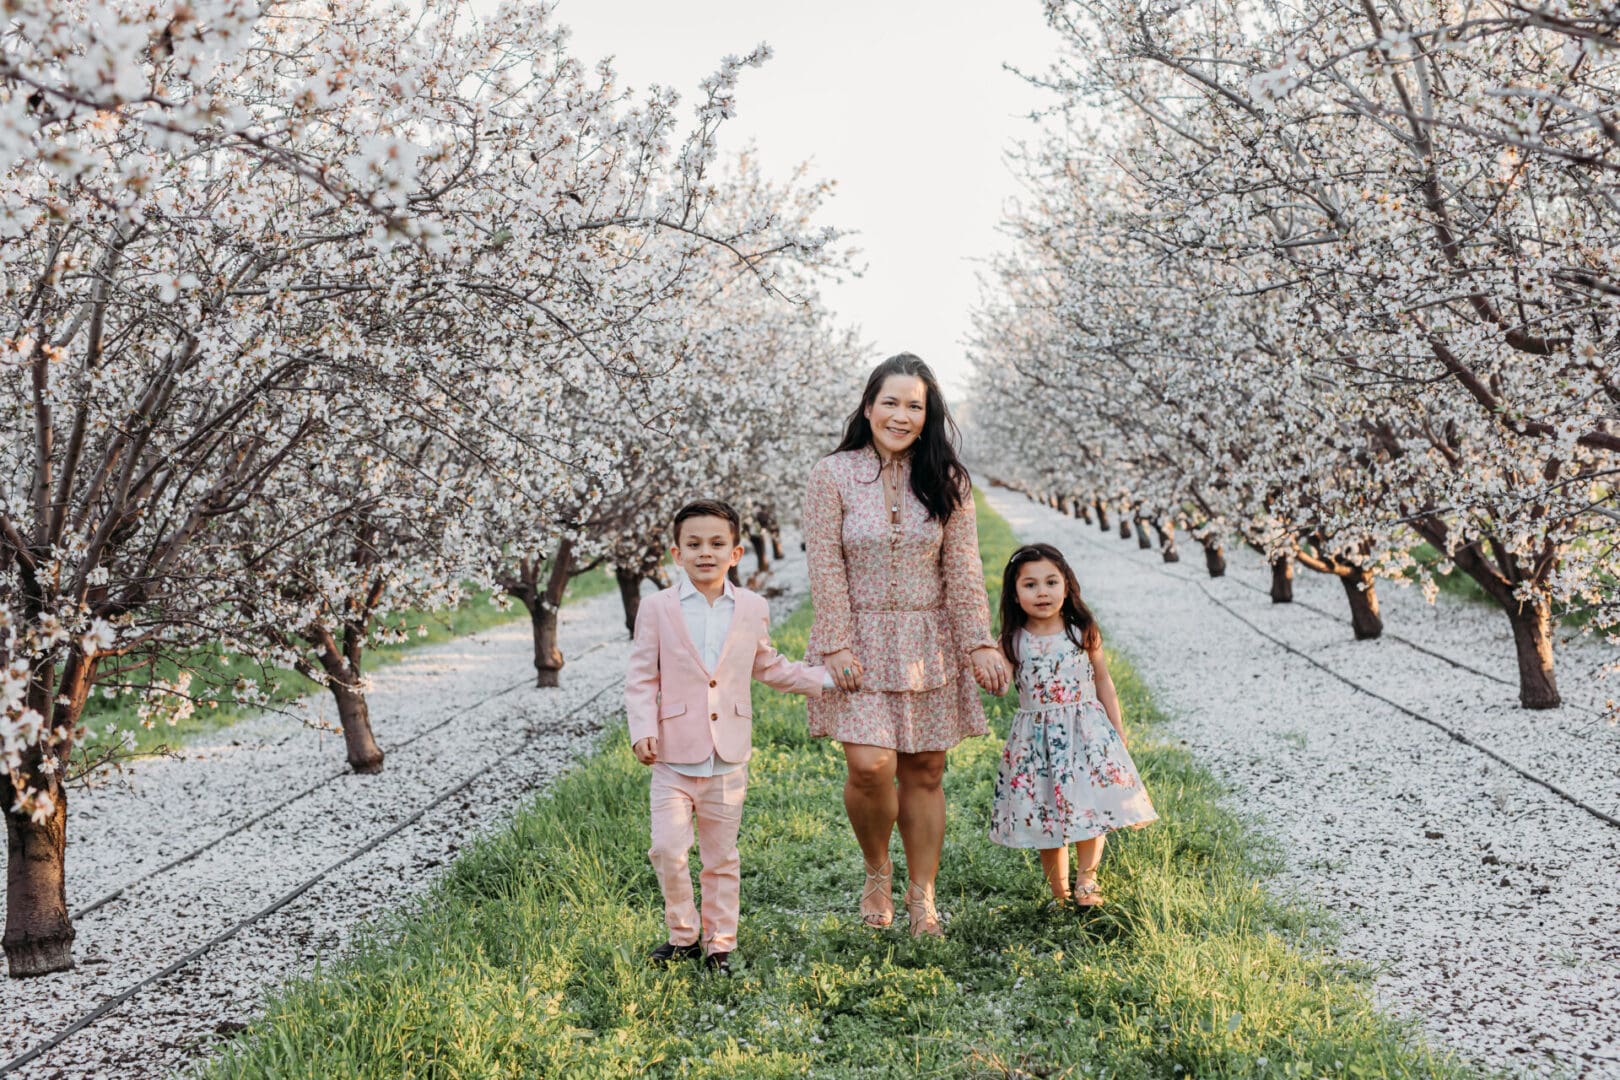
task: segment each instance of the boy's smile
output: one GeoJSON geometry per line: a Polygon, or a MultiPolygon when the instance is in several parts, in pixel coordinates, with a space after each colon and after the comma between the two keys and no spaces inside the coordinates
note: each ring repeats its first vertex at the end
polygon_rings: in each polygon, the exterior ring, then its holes
{"type": "Polygon", "coordinates": [[[721,516],[697,515],[682,521],[676,545],[672,550],[673,561],[684,570],[694,586],[712,602],[723,592],[727,572],[740,561],[743,551],[729,521],[721,516]]]}

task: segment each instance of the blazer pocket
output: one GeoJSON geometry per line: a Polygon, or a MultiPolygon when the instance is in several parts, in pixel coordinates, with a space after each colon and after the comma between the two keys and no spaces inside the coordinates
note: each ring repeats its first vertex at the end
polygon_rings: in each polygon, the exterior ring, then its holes
{"type": "Polygon", "coordinates": [[[752,714],[751,709],[751,705],[746,705],[738,703],[734,706],[736,714],[744,718],[751,720],[752,714]]]}
{"type": "Polygon", "coordinates": [[[681,705],[680,707],[669,711],[660,710],[659,721],[674,719],[683,715],[688,711],[687,705],[681,705]]]}

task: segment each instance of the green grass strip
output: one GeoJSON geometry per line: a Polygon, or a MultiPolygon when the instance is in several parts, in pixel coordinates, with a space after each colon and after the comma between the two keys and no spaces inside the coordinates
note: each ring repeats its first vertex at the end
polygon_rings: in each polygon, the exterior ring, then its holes
{"type": "MultiPolygon", "coordinates": [[[[370,934],[354,954],[289,987],[203,1074],[209,1077],[708,1077],[882,1076],[1303,1077],[1458,1076],[1465,1071],[1373,1008],[1360,977],[1325,953],[1322,918],[1265,896],[1259,843],[1223,804],[1219,784],[1183,749],[1154,737],[1161,718],[1125,657],[1111,659],[1140,766],[1163,820],[1109,841],[1101,878],[1111,903],[1082,917],[1050,910],[1036,854],[997,847],[986,834],[1000,738],[971,740],[952,752],[947,780],[949,827],[939,885],[940,906],[951,916],[945,941],[910,940],[902,930],[871,932],[855,916],[862,864],[841,807],[842,760],[835,744],[808,739],[801,700],[755,688],[755,754],[742,838],[744,908],[734,977],[705,976],[695,964],[670,972],[648,969],[643,955],[664,936],[660,895],[648,862],[647,771],[633,760],[622,729],[500,832],[472,847],[422,901],[370,934]]],[[[1005,522],[980,504],[981,541],[992,595],[1014,538],[1005,522]]],[[[776,635],[787,653],[803,650],[812,614],[802,607],[776,635]]],[[[1004,736],[1015,701],[989,702],[993,725],[1004,736]]],[[[903,854],[895,842],[896,881],[904,881],[903,854]]]]}

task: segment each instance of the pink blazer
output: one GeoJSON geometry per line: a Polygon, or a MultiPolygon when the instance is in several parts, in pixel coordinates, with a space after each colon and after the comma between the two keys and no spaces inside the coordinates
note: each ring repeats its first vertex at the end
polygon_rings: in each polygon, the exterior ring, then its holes
{"type": "Polygon", "coordinates": [[[625,689],[625,704],[632,743],[653,735],[658,738],[658,761],[681,764],[705,762],[715,750],[725,762],[746,762],[751,754],[751,680],[757,679],[776,690],[818,697],[821,693],[824,668],[786,660],[773,648],[769,635],[769,607],[763,596],[734,586],[734,616],[714,673],[706,670],[681,614],[678,587],[670,587],[644,599],[639,606],[625,689]]]}

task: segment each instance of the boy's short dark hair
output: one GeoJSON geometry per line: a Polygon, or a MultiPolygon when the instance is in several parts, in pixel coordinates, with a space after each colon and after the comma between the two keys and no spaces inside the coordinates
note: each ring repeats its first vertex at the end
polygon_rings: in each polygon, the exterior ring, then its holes
{"type": "Polygon", "coordinates": [[[729,523],[734,546],[740,543],[740,515],[731,505],[719,499],[706,498],[688,502],[675,513],[672,529],[675,543],[679,545],[681,525],[688,519],[700,516],[712,516],[722,518],[729,523]]]}

